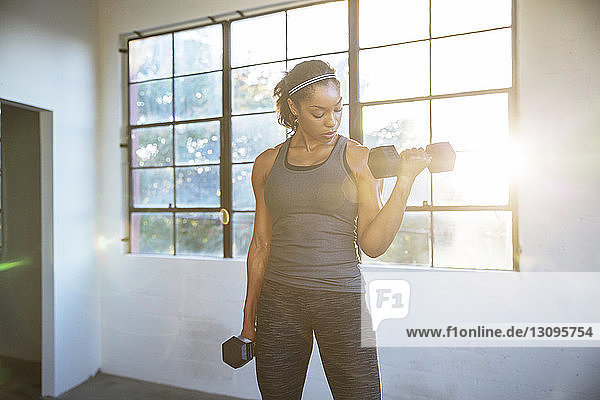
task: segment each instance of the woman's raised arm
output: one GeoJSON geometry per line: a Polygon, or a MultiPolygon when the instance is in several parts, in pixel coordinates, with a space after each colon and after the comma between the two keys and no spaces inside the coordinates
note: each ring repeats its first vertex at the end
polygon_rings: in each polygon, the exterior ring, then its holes
{"type": "Polygon", "coordinates": [[[389,247],[393,241],[401,225],[410,191],[417,175],[429,164],[430,160],[426,155],[423,148],[404,150],[400,155],[403,161],[401,171],[397,177],[395,186],[386,204],[382,208],[380,194],[383,184],[383,179],[374,178],[367,164],[369,149],[364,146],[357,146],[358,154],[358,194],[359,198],[358,221],[358,226],[357,230],[360,247],[367,256],[375,258],[383,254],[389,247]]]}

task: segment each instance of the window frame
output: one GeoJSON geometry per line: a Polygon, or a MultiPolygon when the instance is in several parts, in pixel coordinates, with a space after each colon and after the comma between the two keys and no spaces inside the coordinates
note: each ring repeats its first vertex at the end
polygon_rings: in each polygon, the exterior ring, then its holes
{"type": "MultiPolygon", "coordinates": [[[[232,115],[232,70],[306,58],[346,53],[348,57],[349,76],[348,85],[348,101],[343,104],[348,106],[349,118],[348,134],[351,138],[363,144],[362,125],[362,107],[384,104],[393,104],[420,101],[429,101],[429,125],[430,143],[432,136],[432,100],[498,93],[506,93],[508,97],[508,127],[510,140],[516,138],[518,119],[517,21],[516,12],[517,0],[511,0],[511,25],[435,37],[431,37],[431,0],[429,2],[429,37],[425,39],[363,47],[359,47],[359,0],[346,0],[348,7],[349,46],[347,51],[338,51],[288,59],[286,39],[286,58],[279,60],[231,67],[231,23],[237,21],[301,8],[340,1],[336,0],[322,0],[275,8],[267,6],[268,10],[250,13],[238,11],[222,15],[226,18],[218,22],[216,16],[203,18],[203,23],[176,24],[151,31],[147,35],[137,31],[120,36],[125,48],[119,50],[126,58],[122,73],[125,83],[122,88],[125,92],[125,118],[127,122],[125,142],[119,146],[127,151],[127,180],[125,187],[127,210],[126,236],[121,240],[127,243],[126,254],[139,255],[147,253],[131,253],[131,213],[143,212],[172,213],[174,254],[160,253],[156,255],[186,257],[177,254],[176,223],[177,212],[221,212],[230,222],[223,225],[223,255],[217,259],[239,258],[233,256],[232,216],[236,213],[254,213],[256,209],[232,211],[232,188],[231,134],[232,116],[273,113],[273,111],[252,112],[232,115]],[[172,47],[174,51],[174,36],[176,32],[221,24],[223,44],[222,70],[222,115],[218,117],[176,121],[173,113],[173,121],[135,126],[130,123],[130,98],[129,59],[128,50],[130,41],[138,39],[170,34],[172,47]],[[173,138],[173,171],[175,175],[175,125],[213,120],[220,121],[220,161],[219,165],[221,196],[220,207],[142,208],[133,206],[133,200],[131,183],[133,174],[131,133],[132,129],[157,126],[171,126],[173,138]],[[431,95],[431,40],[497,30],[511,28],[512,78],[511,86],[507,88],[481,90],[437,95],[431,95]],[[424,41],[429,41],[429,96],[363,102],[359,101],[359,54],[361,50],[380,48],[424,41]]],[[[513,271],[519,271],[521,248],[519,242],[517,185],[512,179],[509,188],[509,199],[507,205],[487,206],[466,205],[452,206],[437,206],[427,205],[406,207],[407,212],[417,211],[430,213],[430,235],[433,241],[433,211],[473,211],[490,210],[511,212],[513,271]]],[[[171,54],[173,67],[170,77],[150,79],[132,83],[137,83],[170,78],[173,97],[171,106],[174,113],[175,98],[174,87],[176,77],[205,74],[212,71],[175,76],[175,52],[171,54]]],[[[457,268],[439,267],[433,265],[434,244],[430,243],[430,268],[445,270],[457,268]]],[[[376,266],[415,266],[395,263],[383,263],[376,266]]],[[[487,270],[483,268],[464,267],[469,270],[487,270]]],[[[234,165],[253,164],[252,160],[234,165]]],[[[433,188],[433,180],[430,180],[431,197],[433,188]]],[[[173,194],[176,199],[175,176],[173,194]]],[[[495,271],[507,271],[497,268],[488,268],[495,271]]],[[[199,257],[212,258],[200,254],[199,257]]]]}

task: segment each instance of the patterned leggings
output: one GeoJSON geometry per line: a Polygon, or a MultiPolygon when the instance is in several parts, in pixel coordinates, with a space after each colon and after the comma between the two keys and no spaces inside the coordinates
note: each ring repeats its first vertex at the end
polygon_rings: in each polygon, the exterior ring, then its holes
{"type": "Polygon", "coordinates": [[[322,363],[334,400],[360,399],[364,400],[381,399],[381,388],[376,337],[366,305],[364,293],[335,292],[323,290],[303,289],[264,280],[257,306],[257,324],[255,342],[256,373],[258,384],[263,400],[288,400],[301,399],[313,345],[313,331],[317,342],[322,363]]]}

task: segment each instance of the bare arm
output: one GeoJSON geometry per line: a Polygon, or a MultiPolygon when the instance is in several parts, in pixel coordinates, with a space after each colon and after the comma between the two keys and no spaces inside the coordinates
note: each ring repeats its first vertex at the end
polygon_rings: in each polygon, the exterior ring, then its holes
{"type": "Polygon", "coordinates": [[[256,308],[263,280],[264,273],[269,255],[272,232],[272,218],[264,202],[264,186],[266,177],[265,168],[266,160],[263,152],[255,161],[252,171],[252,184],[256,202],[256,207],[253,236],[249,248],[247,259],[247,286],[245,303],[243,313],[243,327],[241,335],[254,341],[256,312],[256,308]]]}
{"type": "Polygon", "coordinates": [[[372,258],[378,257],[386,251],[393,241],[402,223],[408,197],[416,176],[428,165],[423,148],[406,150],[401,153],[406,162],[403,164],[402,173],[398,175],[394,188],[386,204],[382,208],[380,196],[384,180],[374,178],[367,165],[367,161],[369,149],[363,146],[359,146],[358,176],[359,198],[358,225],[358,236],[361,249],[367,255],[372,258]]]}

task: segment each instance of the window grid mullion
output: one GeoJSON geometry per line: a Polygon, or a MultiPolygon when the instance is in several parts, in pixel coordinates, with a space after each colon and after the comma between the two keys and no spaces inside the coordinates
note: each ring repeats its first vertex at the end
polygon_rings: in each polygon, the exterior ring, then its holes
{"type": "MultiPolygon", "coordinates": [[[[176,194],[177,184],[175,162],[175,126],[173,122],[175,121],[175,90],[174,85],[175,77],[174,79],[175,71],[175,60],[174,33],[171,33],[172,57],[171,61],[172,61],[171,87],[172,91],[172,119],[171,123],[172,139],[172,154],[171,161],[173,168],[173,207],[168,207],[177,209],[176,194]]],[[[172,225],[173,231],[172,235],[173,245],[173,254],[177,256],[177,251],[176,218],[177,216],[175,210],[172,213],[172,225]]]]}
{"type": "Polygon", "coordinates": [[[132,218],[131,218],[133,207],[133,193],[132,195],[133,187],[132,183],[133,181],[132,157],[131,122],[131,115],[130,76],[130,65],[129,60],[130,56],[129,49],[129,40],[127,43],[126,63],[127,67],[125,72],[127,77],[127,86],[126,91],[127,103],[127,110],[126,115],[128,127],[127,132],[127,147],[126,149],[128,154],[127,159],[128,180],[127,185],[127,204],[129,211],[127,216],[128,220],[126,226],[128,227],[127,240],[127,253],[131,253],[132,249],[131,243],[133,238],[132,231],[132,218]]]}
{"type": "MultiPolygon", "coordinates": [[[[429,95],[430,99],[428,100],[429,104],[429,132],[430,136],[429,139],[431,144],[433,135],[432,130],[432,103],[431,99],[432,93],[432,51],[431,10],[431,0],[429,0],[429,13],[428,26],[429,40],[428,38],[429,46],[429,95]]],[[[433,174],[428,172],[430,179],[430,204],[433,208],[429,211],[430,239],[429,243],[430,249],[430,267],[434,268],[434,239],[433,204],[433,174]]]]}
{"type": "Polygon", "coordinates": [[[435,40],[455,37],[488,32],[511,28],[511,26],[501,26],[492,28],[473,31],[468,31],[459,33],[433,37],[430,29],[429,37],[401,42],[395,42],[372,46],[360,47],[359,50],[370,50],[404,45],[435,40]]]}
{"type": "MultiPolygon", "coordinates": [[[[517,0],[511,0],[511,57],[512,77],[511,88],[508,94],[509,126],[509,138],[515,138],[515,132],[520,131],[516,129],[519,101],[519,94],[516,83],[518,76],[517,50],[518,50],[516,33],[517,25],[517,21],[516,6],[517,0]]],[[[519,241],[518,220],[518,198],[516,190],[516,183],[512,180],[509,190],[509,202],[512,212],[512,231],[513,253],[513,271],[520,271],[520,259],[521,249],[519,241]]]]}
{"type": "Polygon", "coordinates": [[[349,137],[357,141],[362,144],[364,141],[362,130],[362,109],[359,97],[359,18],[359,7],[358,0],[350,0],[349,3],[348,21],[349,25],[349,44],[348,55],[349,77],[349,125],[349,137]]]}
{"type": "Polygon", "coordinates": [[[221,138],[221,208],[226,210],[229,214],[229,220],[227,224],[222,224],[223,232],[223,254],[224,258],[232,258],[232,223],[233,219],[232,202],[232,193],[233,187],[232,182],[231,141],[232,134],[231,129],[232,107],[231,56],[231,22],[227,21],[222,23],[223,31],[223,36],[222,91],[222,109],[221,138]]]}

